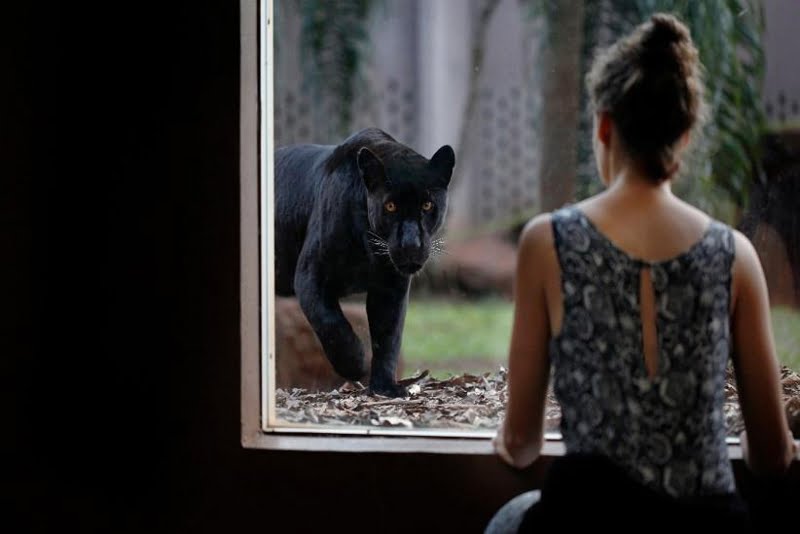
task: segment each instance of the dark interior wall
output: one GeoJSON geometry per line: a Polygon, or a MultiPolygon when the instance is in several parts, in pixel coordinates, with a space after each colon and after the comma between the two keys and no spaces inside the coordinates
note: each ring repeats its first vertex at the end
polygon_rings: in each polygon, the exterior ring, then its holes
{"type": "Polygon", "coordinates": [[[382,531],[432,530],[480,531],[492,512],[508,497],[532,484],[537,472],[515,475],[490,457],[244,451],[239,444],[239,174],[239,7],[237,2],[106,2],[94,7],[10,6],[3,17],[2,94],[2,147],[11,164],[2,185],[3,313],[3,372],[9,386],[2,388],[11,409],[3,424],[4,458],[11,459],[2,480],[2,497],[19,516],[24,531],[66,530],[75,524],[83,531],[122,532],[184,531],[237,532],[246,527],[284,531],[349,530],[368,524],[382,531]]]}

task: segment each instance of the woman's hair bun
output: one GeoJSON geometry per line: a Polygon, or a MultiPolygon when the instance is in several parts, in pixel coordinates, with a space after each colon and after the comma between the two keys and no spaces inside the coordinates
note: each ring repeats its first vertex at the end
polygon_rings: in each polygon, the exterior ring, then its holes
{"type": "Polygon", "coordinates": [[[642,163],[652,179],[658,182],[670,176],[676,167],[675,142],[687,131],[702,121],[704,115],[703,86],[699,55],[686,25],[673,15],[658,12],[597,56],[587,77],[587,85],[594,110],[610,113],[624,145],[628,152],[642,163]]]}
{"type": "Polygon", "coordinates": [[[687,27],[674,16],[666,13],[658,13],[651,16],[649,21],[650,27],[644,32],[641,43],[644,48],[653,51],[666,48],[670,45],[686,43],[691,41],[691,37],[687,27]]]}

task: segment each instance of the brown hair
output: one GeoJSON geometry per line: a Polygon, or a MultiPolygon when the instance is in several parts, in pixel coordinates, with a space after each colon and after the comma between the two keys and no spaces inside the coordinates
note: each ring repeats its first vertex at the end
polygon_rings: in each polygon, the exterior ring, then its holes
{"type": "Polygon", "coordinates": [[[669,178],[677,168],[679,163],[674,152],[675,144],[684,133],[701,123],[705,113],[703,97],[704,90],[698,54],[687,27],[673,15],[658,13],[640,25],[630,34],[597,56],[587,77],[587,86],[592,105],[596,112],[609,112],[626,151],[643,166],[645,172],[657,183],[669,178]]]}

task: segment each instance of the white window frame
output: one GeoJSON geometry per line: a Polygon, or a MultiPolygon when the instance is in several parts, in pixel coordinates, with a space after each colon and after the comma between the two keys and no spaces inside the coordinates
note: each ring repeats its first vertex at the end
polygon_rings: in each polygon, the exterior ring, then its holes
{"type": "MultiPolygon", "coordinates": [[[[320,451],[435,453],[484,455],[494,455],[490,439],[494,432],[489,430],[405,429],[360,427],[330,428],[277,424],[274,408],[267,393],[275,389],[274,265],[271,259],[270,243],[274,242],[273,188],[274,178],[273,89],[273,0],[240,0],[240,263],[241,375],[241,443],[245,448],[320,451]]],[[[547,433],[542,452],[544,456],[564,455],[564,446],[559,433],[547,433]]],[[[738,440],[729,440],[729,452],[732,459],[742,458],[738,440]]]]}

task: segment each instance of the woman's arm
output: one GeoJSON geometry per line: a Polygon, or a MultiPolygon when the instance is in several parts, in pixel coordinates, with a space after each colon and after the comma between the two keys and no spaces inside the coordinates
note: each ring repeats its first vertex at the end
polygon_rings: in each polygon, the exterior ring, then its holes
{"type": "Polygon", "coordinates": [[[790,432],[781,397],[779,365],[775,353],[770,317],[767,288],[762,268],[757,255],[750,241],[739,232],[735,232],[736,257],[733,270],[733,295],[732,330],[734,346],[733,358],[740,403],[746,430],[741,436],[745,461],[752,471],[758,474],[781,474],[787,469],[795,454],[795,444],[790,432]]]}
{"type": "Polygon", "coordinates": [[[546,277],[552,273],[552,265],[556,264],[550,216],[544,213],[528,223],[522,233],[519,244],[514,291],[514,319],[510,346],[508,380],[508,398],[505,419],[494,440],[495,450],[507,463],[517,468],[527,467],[539,456],[543,441],[543,428],[550,367],[548,348],[550,336],[550,325],[546,295],[546,277]]]}

